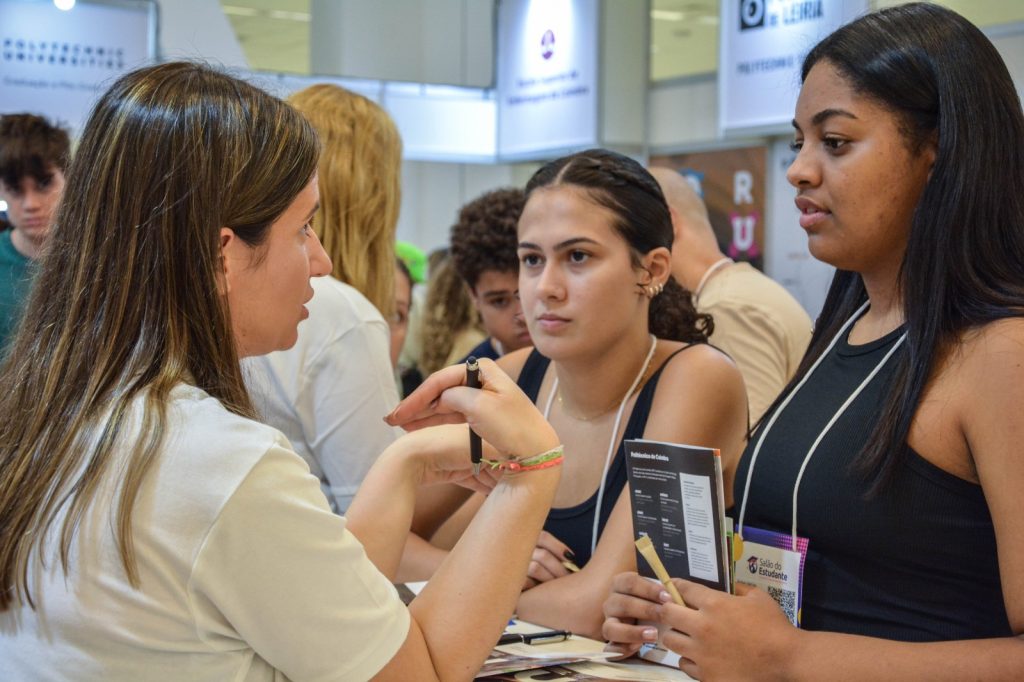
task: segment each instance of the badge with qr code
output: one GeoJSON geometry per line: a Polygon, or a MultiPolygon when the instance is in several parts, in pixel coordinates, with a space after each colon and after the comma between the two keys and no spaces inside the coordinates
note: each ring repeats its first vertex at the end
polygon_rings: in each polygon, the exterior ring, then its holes
{"type": "Polygon", "coordinates": [[[758,529],[747,526],[743,530],[741,545],[736,548],[734,570],[735,582],[759,588],[765,591],[778,603],[791,623],[799,627],[801,613],[803,574],[808,542],[807,538],[797,537],[796,551],[792,550],[792,535],[758,529]]]}

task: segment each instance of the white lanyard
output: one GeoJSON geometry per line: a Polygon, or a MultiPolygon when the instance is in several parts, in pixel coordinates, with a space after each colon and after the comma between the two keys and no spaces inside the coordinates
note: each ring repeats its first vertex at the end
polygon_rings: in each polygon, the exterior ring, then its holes
{"type": "MultiPolygon", "coordinates": [[[[617,436],[626,404],[646,372],[655,351],[657,340],[655,336],[650,334],[651,345],[644,362],[634,380],[625,394],[619,406],[613,428],[597,495],[592,533],[591,556],[596,550],[601,506],[606,485],[606,479],[617,443],[617,436]]],[[[548,397],[543,415],[545,419],[548,419],[554,397],[557,393],[559,382],[556,372],[551,390],[548,397]]]]}
{"type": "MultiPolygon", "coordinates": [[[[815,370],[849,328],[860,316],[870,304],[866,301],[841,328],[837,334],[800,381],[774,412],[762,431],[752,454],[745,483],[738,524],[738,532],[742,538],[746,506],[755,464],[765,438],[779,416],[785,409],[796,394],[804,385],[815,370]]],[[[797,500],[800,483],[803,475],[816,449],[833,426],[864,389],[885,365],[907,337],[905,331],[877,365],[846,400],[828,422],[812,444],[805,457],[799,470],[794,486],[792,498],[792,522],[791,526],[792,550],[796,552],[797,538],[797,500]]]]}
{"type": "Polygon", "coordinates": [[[707,282],[716,271],[725,266],[735,262],[731,257],[724,257],[711,265],[702,276],[693,292],[692,298],[695,303],[698,300],[707,282]]]}

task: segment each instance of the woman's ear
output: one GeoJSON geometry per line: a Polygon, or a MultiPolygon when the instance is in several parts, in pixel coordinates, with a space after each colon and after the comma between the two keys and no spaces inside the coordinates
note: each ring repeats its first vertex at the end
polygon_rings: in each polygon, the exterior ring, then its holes
{"type": "Polygon", "coordinates": [[[221,227],[219,237],[219,264],[216,274],[217,287],[220,295],[225,296],[230,292],[232,279],[239,265],[237,261],[235,252],[241,241],[231,228],[221,227]]]}
{"type": "Polygon", "coordinates": [[[657,247],[643,256],[642,261],[643,267],[650,275],[652,284],[656,284],[665,285],[671,274],[671,253],[669,249],[665,247],[657,247]]]}

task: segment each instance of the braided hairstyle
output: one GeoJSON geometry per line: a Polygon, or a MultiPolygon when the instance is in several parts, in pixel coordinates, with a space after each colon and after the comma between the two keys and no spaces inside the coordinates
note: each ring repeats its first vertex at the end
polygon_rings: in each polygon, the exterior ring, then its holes
{"type": "MultiPolygon", "coordinates": [[[[672,249],[673,231],[668,205],[657,182],[643,166],[629,157],[605,149],[591,149],[552,161],[538,170],[526,184],[526,199],[537,189],[566,185],[570,185],[584,189],[586,195],[596,204],[611,211],[614,216],[613,227],[629,246],[634,267],[642,268],[641,257],[657,247],[672,249]]],[[[658,338],[693,343],[705,343],[713,330],[713,322],[710,315],[698,313],[693,304],[691,293],[670,276],[662,292],[651,300],[648,319],[650,331],[658,338]]]]}

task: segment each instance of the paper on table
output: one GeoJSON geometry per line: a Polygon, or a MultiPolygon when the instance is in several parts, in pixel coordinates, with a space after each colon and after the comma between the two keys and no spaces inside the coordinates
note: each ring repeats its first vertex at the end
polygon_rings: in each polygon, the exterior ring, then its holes
{"type": "Polygon", "coordinates": [[[607,680],[629,682],[679,682],[693,679],[680,670],[654,666],[643,663],[618,662],[612,663],[586,662],[564,666],[572,670],[598,680],[607,680]]]}
{"type": "Polygon", "coordinates": [[[548,651],[550,645],[535,645],[513,644],[497,647],[477,674],[477,678],[504,673],[528,670],[585,661],[602,660],[614,655],[606,652],[568,651],[548,651]]]}

